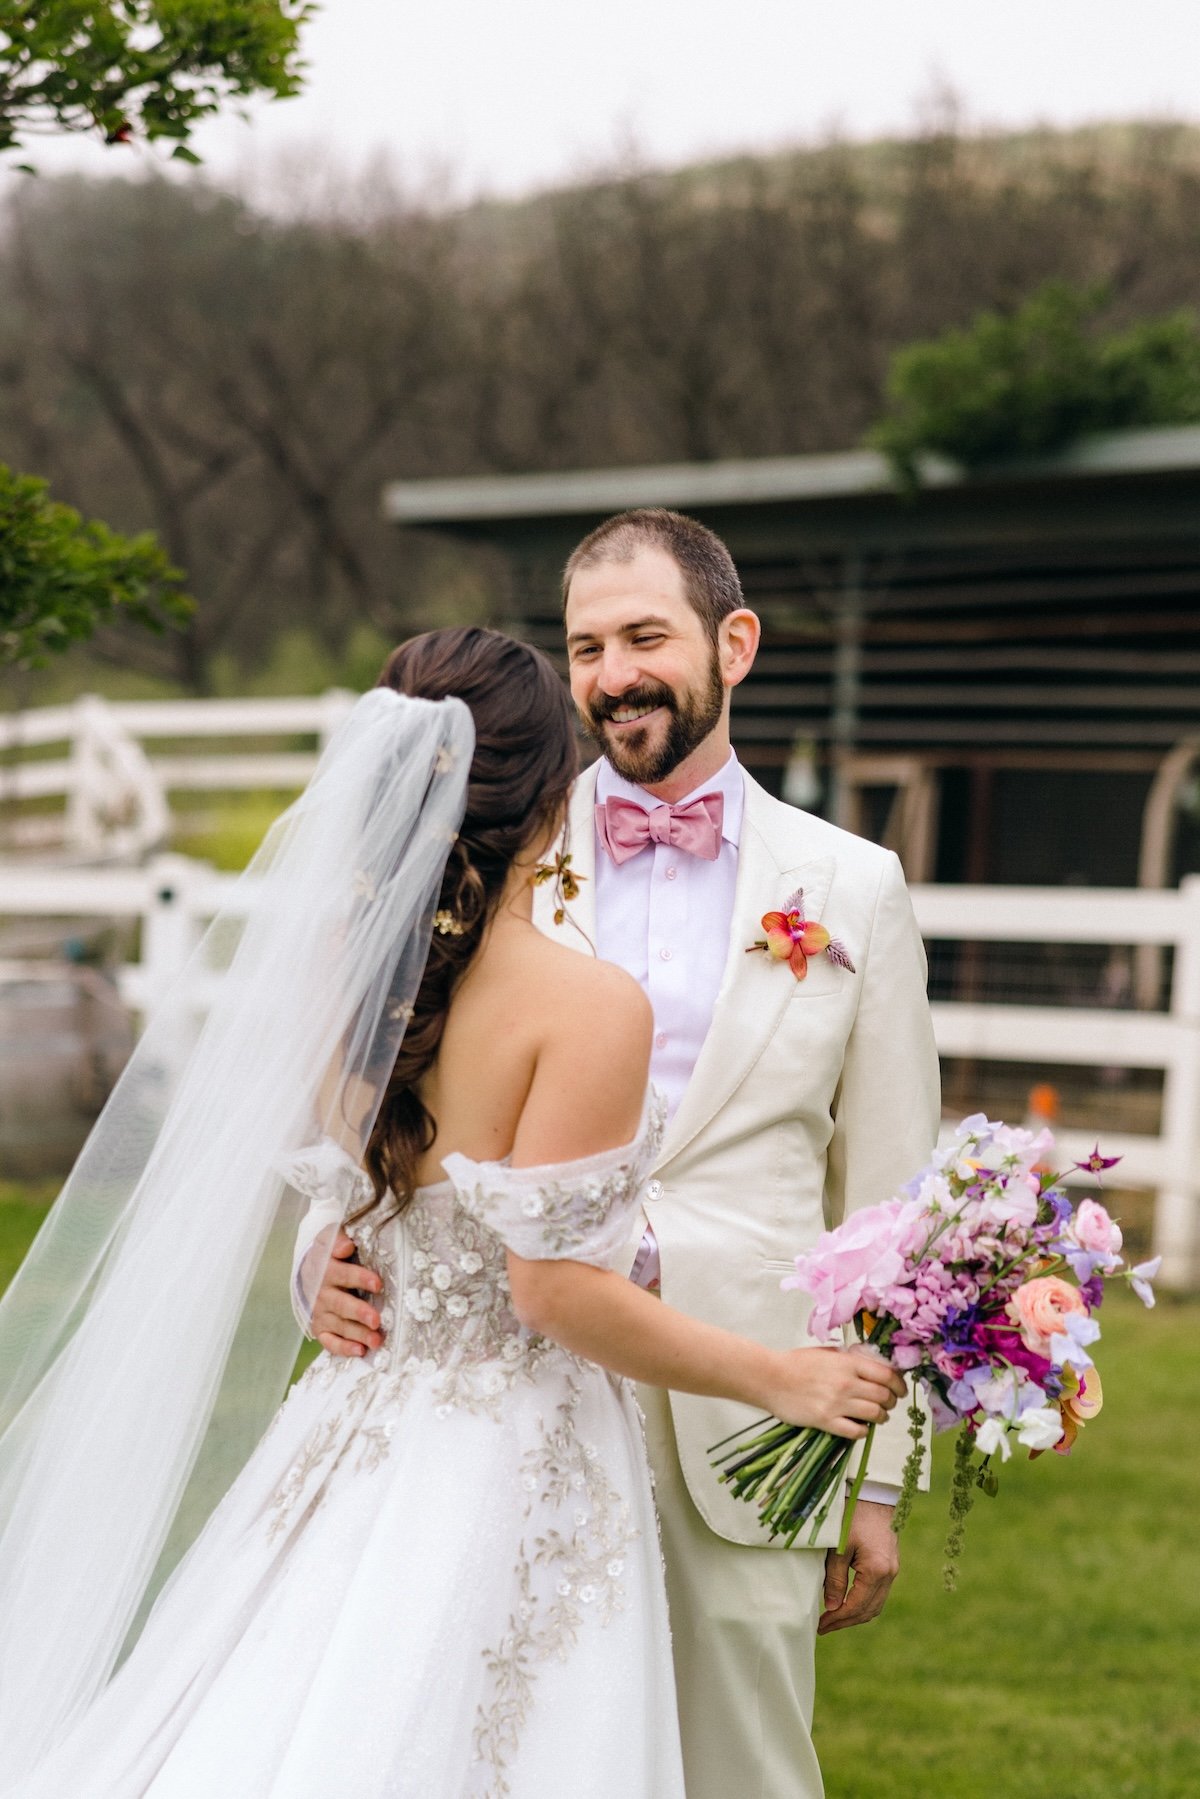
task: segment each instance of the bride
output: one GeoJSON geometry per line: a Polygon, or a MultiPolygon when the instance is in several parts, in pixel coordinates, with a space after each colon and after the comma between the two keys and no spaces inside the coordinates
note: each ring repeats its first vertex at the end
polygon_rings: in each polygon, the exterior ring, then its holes
{"type": "Polygon", "coordinates": [[[360,701],[150,1028],[0,1312],[0,1786],[2,1798],[309,1799],[344,1790],[359,1798],[670,1799],[683,1793],[664,1587],[633,1379],[719,1396],[858,1437],[896,1401],[896,1376],[865,1355],[816,1348],[780,1354],[679,1314],[609,1270],[662,1133],[662,1107],[646,1086],[652,1022],[644,994],[625,972],[552,943],[531,924],[532,881],[560,825],[577,758],[569,701],[549,662],[499,633],[470,629],[431,632],[396,651],[381,687],[360,701]],[[353,1242],[386,1332],[382,1346],[356,1359],[320,1354],[279,1406],[296,1345],[285,1274],[297,1210],[314,1199],[353,1242]],[[216,985],[197,1035],[197,984],[216,985]]]}

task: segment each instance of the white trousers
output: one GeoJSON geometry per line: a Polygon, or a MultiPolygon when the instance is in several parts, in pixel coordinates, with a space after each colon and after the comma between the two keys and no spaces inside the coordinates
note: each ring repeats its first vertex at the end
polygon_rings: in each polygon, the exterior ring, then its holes
{"type": "Polygon", "coordinates": [[[680,1718],[687,1799],[823,1799],[823,1784],[811,1737],[816,1626],[823,1602],[825,1550],[776,1551],[733,1544],[712,1533],[693,1506],[680,1469],[667,1396],[661,1389],[640,1388],[664,1554],[680,1718]]]}

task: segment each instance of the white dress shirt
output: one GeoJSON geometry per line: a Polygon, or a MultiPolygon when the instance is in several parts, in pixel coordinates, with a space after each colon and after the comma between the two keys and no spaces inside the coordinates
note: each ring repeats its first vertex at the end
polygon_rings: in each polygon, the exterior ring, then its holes
{"type": "MultiPolygon", "coordinates": [[[[598,956],[624,968],[637,979],[651,1003],[656,1021],[650,1068],[652,1082],[665,1094],[670,1117],[680,1104],[708,1031],[725,966],[735,893],[744,793],[741,768],[733,752],[721,771],[676,804],[683,805],[702,794],[719,793],[725,805],[719,856],[711,862],[669,845],[652,842],[618,867],[601,844],[597,845],[595,880],[598,956]]],[[[606,759],[599,768],[596,791],[598,806],[611,797],[626,798],[648,812],[665,803],[620,776],[606,759]]]]}

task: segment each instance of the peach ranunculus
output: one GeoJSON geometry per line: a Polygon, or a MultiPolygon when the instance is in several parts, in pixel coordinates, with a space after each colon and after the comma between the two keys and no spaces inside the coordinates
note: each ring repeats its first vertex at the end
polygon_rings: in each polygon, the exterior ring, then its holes
{"type": "Polygon", "coordinates": [[[1049,1357],[1051,1338],[1064,1332],[1063,1319],[1070,1314],[1087,1314],[1087,1307],[1078,1289],[1056,1276],[1040,1276],[1024,1283],[1014,1291],[1007,1310],[1017,1324],[1023,1343],[1032,1353],[1049,1357]]]}

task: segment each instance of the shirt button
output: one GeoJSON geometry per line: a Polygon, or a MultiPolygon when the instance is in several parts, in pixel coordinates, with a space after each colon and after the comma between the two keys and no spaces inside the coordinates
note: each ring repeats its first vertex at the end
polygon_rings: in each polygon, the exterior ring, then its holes
{"type": "Polygon", "coordinates": [[[655,1041],[655,1046],[661,1050],[667,1045],[667,1034],[661,1031],[656,1034],[655,1041]]]}
{"type": "Polygon", "coordinates": [[[676,865],[669,865],[665,872],[666,880],[676,880],[678,870],[676,865]]]}
{"type": "Polygon", "coordinates": [[[672,960],[672,950],[668,947],[662,947],[659,952],[659,956],[662,961],[666,962],[672,960]]]}

